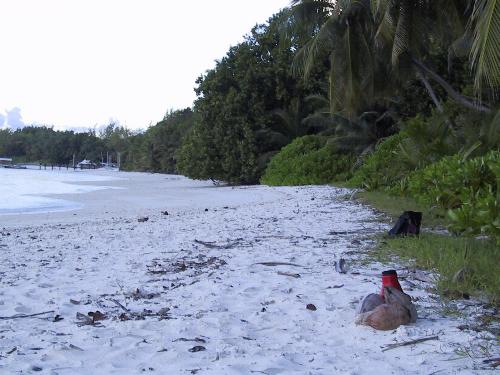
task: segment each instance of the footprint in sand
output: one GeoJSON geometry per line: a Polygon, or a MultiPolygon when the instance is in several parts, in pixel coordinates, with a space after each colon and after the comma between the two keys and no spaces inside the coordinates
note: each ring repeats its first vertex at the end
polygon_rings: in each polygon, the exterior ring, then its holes
{"type": "Polygon", "coordinates": [[[31,312],[31,308],[28,307],[20,304],[14,308],[15,311],[19,313],[29,313],[31,312]]]}

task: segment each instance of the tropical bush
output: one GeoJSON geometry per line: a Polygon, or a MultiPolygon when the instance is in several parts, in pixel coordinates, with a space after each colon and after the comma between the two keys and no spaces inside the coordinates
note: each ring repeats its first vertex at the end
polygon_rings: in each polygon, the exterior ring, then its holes
{"type": "Polygon", "coordinates": [[[491,236],[500,242],[500,204],[499,193],[500,171],[500,151],[490,151],[486,155],[466,160],[460,155],[446,157],[439,161],[413,173],[409,176],[407,185],[400,189],[401,193],[412,197],[425,204],[434,205],[447,209],[452,222],[451,228],[455,231],[473,235],[483,234],[491,236]]]}
{"type": "Polygon", "coordinates": [[[345,181],[349,176],[355,158],[349,155],[340,155],[336,150],[334,145],[328,143],[326,137],[314,135],[309,135],[295,139],[291,144],[286,146],[277,154],[272,158],[260,182],[269,185],[295,185],[324,184],[334,181],[345,181]]]}
{"type": "Polygon", "coordinates": [[[361,167],[355,171],[354,175],[349,181],[349,185],[355,187],[361,187],[370,191],[389,186],[405,177],[408,173],[408,166],[402,162],[401,158],[398,153],[401,141],[406,137],[404,132],[399,133],[387,138],[376,147],[375,152],[366,157],[361,167]]]}
{"type": "Polygon", "coordinates": [[[428,117],[424,117],[420,115],[407,120],[401,125],[405,136],[401,141],[398,149],[398,153],[405,163],[414,169],[423,167],[432,163],[439,161],[442,157],[452,155],[458,152],[464,144],[455,133],[452,128],[447,113],[440,113],[436,111],[428,117]]]}

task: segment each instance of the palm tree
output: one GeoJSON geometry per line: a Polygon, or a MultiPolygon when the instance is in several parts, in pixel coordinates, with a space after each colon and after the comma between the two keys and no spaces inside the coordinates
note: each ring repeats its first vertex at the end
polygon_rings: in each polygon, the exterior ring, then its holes
{"type": "Polygon", "coordinates": [[[297,53],[293,66],[294,71],[301,74],[307,79],[316,63],[327,56],[330,67],[329,73],[328,92],[331,114],[339,113],[348,118],[354,118],[383,92],[379,87],[382,82],[385,86],[389,81],[387,73],[375,54],[373,46],[376,28],[370,6],[370,0],[292,0],[292,13],[296,18],[317,27],[310,27],[305,29],[314,31],[314,35],[297,53]],[[325,12],[328,15],[325,22],[318,24],[325,12]]]}
{"type": "Polygon", "coordinates": [[[500,86],[500,1],[496,0],[475,0],[468,28],[469,32],[468,35],[472,34],[473,38],[470,56],[471,63],[475,74],[475,86],[476,92],[481,92],[481,87],[483,82],[493,89],[494,95],[500,86]]]}
{"type": "Polygon", "coordinates": [[[476,93],[480,96],[481,82],[485,79],[494,92],[497,88],[500,78],[500,53],[498,47],[500,32],[500,6],[498,1],[477,0],[465,2],[458,0],[445,1],[427,0],[372,0],[372,8],[378,23],[376,38],[378,46],[389,46],[391,51],[390,61],[395,70],[413,72],[421,80],[438,109],[442,110],[439,101],[428,80],[430,78],[444,89],[451,98],[463,106],[484,112],[490,112],[490,108],[471,98],[466,97],[454,89],[448,82],[426,65],[425,60],[431,49],[433,44],[448,45],[450,49],[450,57],[470,51],[472,66],[475,71],[475,83],[476,93]]]}
{"type": "Polygon", "coordinates": [[[336,125],[335,130],[335,135],[328,141],[335,144],[337,150],[349,153],[353,153],[361,157],[374,151],[377,144],[383,139],[389,135],[388,128],[384,121],[390,115],[388,111],[381,115],[376,112],[365,112],[354,121],[335,114],[332,118],[336,125]]]}

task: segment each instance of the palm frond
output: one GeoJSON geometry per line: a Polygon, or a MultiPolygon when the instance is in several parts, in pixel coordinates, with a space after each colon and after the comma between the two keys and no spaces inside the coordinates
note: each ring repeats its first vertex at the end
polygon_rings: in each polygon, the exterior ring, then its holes
{"type": "Polygon", "coordinates": [[[476,0],[473,9],[469,28],[473,29],[473,40],[470,58],[475,75],[474,86],[477,94],[480,94],[483,82],[484,82],[495,91],[500,85],[500,50],[499,46],[500,34],[500,0],[476,0]]]}
{"type": "Polygon", "coordinates": [[[500,145],[500,108],[491,121],[485,121],[480,130],[480,138],[482,139],[484,144],[490,148],[499,147],[500,145]]]}
{"type": "Polygon", "coordinates": [[[325,108],[329,106],[329,100],[324,96],[320,94],[313,94],[305,97],[306,104],[307,103],[311,103],[316,106],[320,107],[325,108]]]}
{"type": "Polygon", "coordinates": [[[305,80],[308,78],[320,53],[325,50],[329,50],[333,47],[332,34],[330,29],[333,25],[335,21],[335,17],[330,17],[322,26],[316,35],[311,39],[299,50],[294,58],[292,65],[292,72],[297,75],[303,75],[305,80]]]}
{"type": "Polygon", "coordinates": [[[393,66],[397,66],[398,62],[400,56],[409,49],[410,45],[410,27],[412,14],[409,6],[407,2],[403,1],[400,6],[399,11],[399,15],[396,27],[394,36],[392,53],[391,60],[393,66]]]}
{"type": "Polygon", "coordinates": [[[377,14],[376,14],[378,26],[377,30],[375,34],[375,41],[376,45],[379,49],[387,45],[392,43],[392,41],[396,27],[396,21],[392,13],[392,9],[388,5],[389,1],[384,1],[378,0],[379,4],[383,3],[383,5],[378,5],[377,14]]]}
{"type": "Polygon", "coordinates": [[[454,58],[467,56],[470,52],[472,44],[472,40],[473,36],[470,30],[466,30],[464,34],[453,42],[448,49],[448,71],[450,72],[452,68],[454,58]]]}

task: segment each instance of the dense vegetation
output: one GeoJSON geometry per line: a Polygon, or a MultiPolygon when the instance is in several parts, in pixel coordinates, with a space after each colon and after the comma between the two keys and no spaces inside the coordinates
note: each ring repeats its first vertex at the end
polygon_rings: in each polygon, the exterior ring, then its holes
{"type": "Polygon", "coordinates": [[[310,81],[304,82],[293,75],[290,69],[295,51],[301,47],[300,37],[283,38],[282,29],[286,14],[282,13],[271,18],[268,25],[255,26],[243,43],[231,48],[225,57],[216,63],[216,67],[199,78],[197,90],[198,98],[195,104],[195,110],[199,115],[199,119],[180,150],[179,172],[194,178],[221,180],[233,183],[257,183],[271,157],[283,147],[297,137],[306,134],[309,129],[302,124],[302,120],[311,110],[305,100],[307,95],[321,92],[321,79],[325,73],[324,65],[319,65],[310,81]]]}

